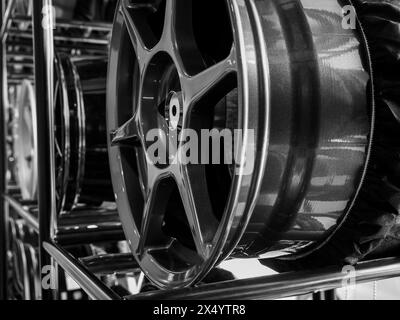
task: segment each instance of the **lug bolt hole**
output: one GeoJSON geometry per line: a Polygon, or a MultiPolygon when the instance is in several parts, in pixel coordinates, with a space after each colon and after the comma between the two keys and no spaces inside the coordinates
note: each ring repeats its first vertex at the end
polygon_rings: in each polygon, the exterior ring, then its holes
{"type": "Polygon", "coordinates": [[[177,107],[175,104],[172,108],[172,114],[175,118],[177,115],[177,107]]]}

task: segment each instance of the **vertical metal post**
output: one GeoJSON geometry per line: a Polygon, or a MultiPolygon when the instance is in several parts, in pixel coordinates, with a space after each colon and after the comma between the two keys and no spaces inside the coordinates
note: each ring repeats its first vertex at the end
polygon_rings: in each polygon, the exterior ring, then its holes
{"type": "MultiPolygon", "coordinates": [[[[7,284],[8,278],[7,271],[8,273],[7,262],[7,210],[3,195],[7,192],[7,181],[6,173],[7,169],[6,160],[6,123],[5,119],[6,105],[6,97],[7,93],[5,89],[6,84],[5,79],[6,72],[5,67],[5,44],[3,38],[0,44],[0,73],[2,77],[0,88],[0,163],[0,300],[7,300],[7,284]]],[[[5,0],[0,0],[0,25],[3,25],[4,17],[5,0]]]]}
{"type": "MultiPolygon", "coordinates": [[[[55,212],[54,146],[53,117],[53,68],[54,54],[52,4],[52,0],[35,0],[33,3],[33,30],[34,50],[35,72],[35,81],[37,116],[38,158],[38,182],[39,226],[40,270],[44,271],[44,267],[52,266],[52,259],[43,247],[43,243],[48,242],[52,242],[53,231],[52,218],[55,212]]],[[[43,284],[48,284],[42,280],[42,300],[51,300],[56,294],[56,288],[50,288],[43,284]]],[[[47,280],[50,274],[42,274],[43,280],[47,280]]],[[[56,279],[56,273],[51,276],[56,279]]]]}

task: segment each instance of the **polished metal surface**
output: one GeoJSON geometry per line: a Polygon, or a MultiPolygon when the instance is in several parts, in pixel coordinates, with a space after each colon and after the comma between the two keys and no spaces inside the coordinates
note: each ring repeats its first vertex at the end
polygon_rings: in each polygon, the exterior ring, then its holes
{"type": "Polygon", "coordinates": [[[7,30],[11,22],[12,14],[12,13],[16,0],[10,0],[9,2],[8,0],[7,6],[2,14],[4,14],[2,17],[2,22],[0,32],[0,37],[3,42],[7,37],[7,30]]]}
{"type": "Polygon", "coordinates": [[[335,1],[282,0],[264,1],[225,0],[199,3],[195,1],[169,0],[140,5],[121,0],[114,24],[111,46],[107,103],[111,170],[120,216],[133,253],[148,277],[161,288],[171,288],[189,286],[200,280],[216,264],[231,254],[254,257],[297,253],[329,237],[350,209],[360,189],[368,162],[373,125],[372,108],[372,89],[368,87],[369,75],[366,43],[357,30],[343,30],[342,25],[342,5],[335,1]],[[181,149],[172,147],[174,138],[186,129],[200,130],[214,128],[243,129],[244,144],[233,166],[188,165],[179,160],[181,149]],[[160,165],[151,160],[152,144],[146,138],[152,129],[158,129],[159,153],[168,152],[179,159],[160,165]],[[171,126],[170,108],[176,108],[174,122],[171,126]],[[245,166],[254,159],[251,172],[245,166]],[[206,4],[214,8],[212,18],[206,4]],[[208,14],[208,25],[200,18],[208,14]],[[218,27],[212,23],[217,16],[218,27]]]}
{"type": "MultiPolygon", "coordinates": [[[[168,0],[157,8],[156,5],[131,6],[128,1],[120,1],[120,9],[115,19],[111,48],[108,89],[108,128],[111,134],[110,143],[110,161],[115,192],[122,223],[133,253],[147,276],[160,287],[173,288],[190,285],[204,277],[213,265],[232,250],[254,206],[262,175],[264,154],[266,150],[268,118],[264,110],[268,91],[258,85],[267,85],[268,80],[260,78],[260,69],[265,66],[265,56],[261,56],[261,66],[254,65],[255,38],[249,34],[251,23],[244,1],[219,2],[213,13],[221,16],[223,44],[222,51],[210,58],[217,63],[210,62],[206,66],[193,36],[194,30],[191,17],[192,1],[180,1],[168,0]],[[206,175],[211,175],[210,166],[177,164],[155,165],[147,161],[149,144],[145,140],[145,136],[153,129],[157,128],[165,132],[170,142],[179,131],[168,134],[169,123],[157,110],[162,107],[164,99],[172,92],[182,95],[183,100],[178,112],[182,114],[182,129],[200,130],[203,124],[211,121],[207,110],[215,105],[235,88],[239,88],[240,109],[237,114],[238,123],[234,126],[243,130],[243,147],[238,158],[237,174],[226,187],[222,196],[210,192],[206,175]],[[262,146],[256,152],[257,165],[251,175],[244,176],[246,149],[251,144],[249,130],[256,131],[262,146]],[[159,22],[152,25],[154,32],[145,24],[141,24],[141,9],[158,13],[159,22]],[[129,77],[126,70],[134,71],[129,77]],[[220,205],[221,200],[226,200],[226,204],[220,205]]],[[[199,3],[197,20],[205,11],[208,5],[199,3]]],[[[196,32],[207,26],[200,23],[196,32]]],[[[178,151],[174,149],[174,156],[178,157],[178,151]]],[[[217,44],[221,39],[214,39],[217,44]]]]}
{"type": "Polygon", "coordinates": [[[8,222],[8,228],[9,232],[8,237],[8,248],[11,255],[12,276],[9,283],[14,296],[17,300],[39,300],[41,295],[41,284],[39,272],[38,252],[37,247],[38,242],[37,235],[26,223],[24,220],[15,220],[11,217],[8,222]]]}
{"type": "MultiPolygon", "coordinates": [[[[216,284],[212,284],[172,291],[161,291],[142,294],[126,298],[129,300],[212,300],[218,301],[229,300],[274,300],[304,295],[320,291],[324,291],[341,288],[348,277],[339,267],[328,267],[324,269],[292,273],[242,280],[230,281],[216,284]]],[[[355,268],[357,284],[367,283],[376,280],[376,281],[395,278],[400,276],[400,260],[395,258],[390,258],[384,260],[364,262],[355,268]]]]}
{"type": "MultiPolygon", "coordinates": [[[[34,69],[36,98],[37,118],[37,129],[38,145],[37,149],[38,157],[38,207],[39,229],[39,257],[40,261],[39,266],[40,271],[45,266],[53,266],[53,261],[41,244],[46,241],[52,238],[54,234],[55,222],[53,218],[56,213],[56,186],[55,182],[54,139],[54,132],[53,105],[54,99],[53,95],[54,73],[54,63],[53,28],[43,28],[42,10],[44,6],[52,7],[52,0],[35,0],[33,3],[33,47],[35,67],[34,69]]],[[[55,292],[51,289],[42,287],[41,299],[45,300],[49,300],[53,298],[55,292]]]]}
{"type": "Polygon", "coordinates": [[[303,0],[286,2],[278,1],[255,1],[255,6],[260,16],[270,65],[271,119],[267,164],[263,179],[263,183],[258,202],[238,249],[249,255],[256,255],[272,251],[273,255],[296,253],[311,245],[323,240],[337,228],[338,223],[349,211],[358,192],[364,176],[369,154],[373,127],[372,89],[369,85],[369,64],[366,44],[361,33],[355,30],[345,30],[342,26],[342,8],[337,1],[314,1],[303,0]]]}
{"type": "Polygon", "coordinates": [[[27,244],[20,240],[16,240],[15,264],[16,264],[19,277],[21,280],[21,300],[40,300],[41,281],[39,277],[38,256],[38,252],[32,246],[27,244]]]}
{"type": "MultiPolygon", "coordinates": [[[[66,36],[64,36],[60,34],[56,34],[53,39],[58,42],[66,42],[71,41],[76,43],[89,44],[101,45],[106,46],[109,44],[109,40],[105,39],[106,38],[101,39],[80,37],[66,36]]],[[[24,39],[32,39],[32,34],[28,32],[22,32],[17,29],[13,29],[15,30],[9,30],[8,34],[10,37],[14,37],[24,39]]]]}
{"type": "Polygon", "coordinates": [[[28,80],[23,81],[18,94],[17,103],[17,107],[15,111],[15,118],[13,130],[13,153],[16,160],[15,164],[16,170],[16,175],[17,183],[21,190],[22,198],[25,200],[35,200],[37,195],[38,173],[37,146],[36,119],[36,106],[34,90],[33,86],[28,80]]]}
{"type": "MultiPolygon", "coordinates": [[[[5,157],[0,158],[0,300],[6,300],[9,298],[8,294],[9,292],[7,284],[8,276],[8,264],[7,241],[7,226],[8,212],[2,195],[7,192],[7,166],[5,157]]],[[[0,102],[0,154],[6,155],[7,151],[7,138],[6,133],[7,129],[6,121],[7,117],[6,112],[6,108],[4,96],[8,94],[5,82],[6,67],[4,64],[6,49],[3,45],[0,49],[0,73],[2,76],[3,81],[0,87],[0,96],[2,99],[0,102]]],[[[6,24],[8,18],[5,14],[6,8],[6,3],[2,0],[0,3],[0,16],[1,34],[0,38],[4,40],[4,32],[6,24]]]]}
{"type": "Polygon", "coordinates": [[[139,271],[139,267],[131,253],[126,254],[116,254],[100,255],[89,257],[82,258],[81,261],[89,270],[97,275],[103,275],[122,274],[133,273],[139,271]]]}
{"type": "Polygon", "coordinates": [[[120,220],[117,212],[113,211],[89,208],[90,209],[82,210],[76,209],[71,213],[67,215],[62,215],[58,220],[58,225],[55,233],[54,240],[57,244],[66,246],[87,244],[91,244],[112,242],[116,242],[125,240],[120,220]]]}
{"type": "Polygon", "coordinates": [[[122,298],[117,295],[97,278],[96,276],[91,273],[77,260],[71,255],[63,249],[56,245],[53,245],[49,243],[44,243],[43,245],[45,249],[57,262],[71,277],[89,296],[91,298],[95,300],[119,300],[122,298]]]}
{"type": "Polygon", "coordinates": [[[21,204],[21,202],[9,196],[4,196],[5,201],[9,204],[12,209],[23,219],[25,220],[27,224],[37,232],[39,231],[39,225],[37,217],[31,213],[30,208],[29,206],[21,204]]]}
{"type": "Polygon", "coordinates": [[[107,61],[103,58],[87,58],[72,60],[65,55],[59,55],[56,61],[55,100],[54,104],[55,118],[56,163],[57,199],[58,204],[57,209],[59,213],[68,212],[73,209],[79,204],[84,204],[97,206],[106,201],[114,201],[108,162],[107,149],[107,136],[105,127],[105,92],[107,61]]]}
{"type": "MultiPolygon", "coordinates": [[[[110,32],[112,29],[112,24],[108,23],[89,21],[81,21],[58,18],[56,20],[56,28],[78,29],[82,29],[86,30],[89,29],[99,31],[110,32]]],[[[12,22],[19,23],[31,23],[32,18],[24,16],[18,15],[12,16],[12,22]]]]}

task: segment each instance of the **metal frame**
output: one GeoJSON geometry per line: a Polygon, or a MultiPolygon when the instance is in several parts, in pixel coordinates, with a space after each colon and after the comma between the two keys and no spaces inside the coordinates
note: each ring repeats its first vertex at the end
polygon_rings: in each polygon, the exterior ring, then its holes
{"type": "MultiPolygon", "coordinates": [[[[1,31],[0,35],[1,39],[0,53],[1,67],[0,73],[3,77],[2,82],[0,85],[0,92],[1,98],[0,102],[1,106],[0,115],[0,188],[1,195],[7,193],[6,178],[6,143],[5,110],[4,91],[5,89],[4,55],[5,50],[4,45],[4,37],[5,15],[4,17],[5,0],[1,0],[0,5],[0,11],[1,15],[0,19],[1,31]]],[[[0,300],[4,300],[8,298],[7,291],[7,240],[6,227],[7,215],[6,204],[3,197],[0,197],[0,300]]]]}
{"type": "MultiPolygon", "coordinates": [[[[14,0],[10,0],[7,5],[5,0],[0,0],[0,6],[0,36],[2,43],[0,50],[1,70],[3,82],[0,86],[1,103],[0,122],[0,192],[0,254],[0,300],[7,300],[7,245],[6,222],[8,218],[8,208],[11,207],[28,225],[40,234],[40,266],[51,265],[64,269],[92,299],[112,300],[175,299],[275,299],[341,288],[346,277],[337,266],[323,269],[265,277],[203,285],[188,289],[155,292],[126,297],[119,296],[98,279],[97,274],[106,274],[110,272],[130,272],[138,267],[131,255],[109,255],[78,260],[66,251],[63,246],[72,244],[71,239],[75,237],[80,242],[90,242],[97,238],[118,240],[123,238],[121,226],[107,227],[95,234],[86,232],[71,234],[70,227],[77,224],[91,223],[91,220],[83,221],[72,217],[58,227],[52,221],[55,211],[55,187],[53,148],[52,90],[53,68],[54,42],[53,29],[42,29],[43,13],[42,6],[53,4],[51,0],[33,0],[33,35],[28,37],[33,39],[34,63],[38,114],[37,125],[39,145],[39,204],[22,202],[13,197],[14,193],[12,188],[8,189],[6,182],[6,135],[5,116],[7,91],[7,57],[5,45],[9,31],[12,21],[21,22],[30,22],[24,17],[11,17],[14,0]],[[106,234],[111,238],[103,238],[106,234]]],[[[356,269],[357,283],[361,283],[400,277],[400,259],[384,259],[360,264],[356,269]]],[[[92,28],[105,31],[111,27],[106,24],[93,24],[77,22],[57,21],[63,27],[92,28]]],[[[58,297],[58,291],[43,290],[42,295],[43,300],[50,300],[58,297]]]]}
{"type": "MultiPolygon", "coordinates": [[[[53,123],[52,111],[53,105],[53,67],[54,46],[50,45],[53,43],[53,30],[50,28],[44,30],[42,26],[43,18],[43,7],[52,5],[52,0],[37,0],[33,2],[33,35],[34,43],[35,81],[37,116],[37,135],[39,143],[38,148],[38,194],[39,216],[39,244],[52,240],[53,227],[51,219],[56,209],[55,200],[55,180],[53,176],[54,168],[54,137],[52,133],[53,123]]],[[[52,265],[51,258],[41,245],[39,246],[40,266],[40,270],[47,265],[52,265]]],[[[51,299],[53,293],[48,290],[42,289],[42,299],[51,299]]]]}

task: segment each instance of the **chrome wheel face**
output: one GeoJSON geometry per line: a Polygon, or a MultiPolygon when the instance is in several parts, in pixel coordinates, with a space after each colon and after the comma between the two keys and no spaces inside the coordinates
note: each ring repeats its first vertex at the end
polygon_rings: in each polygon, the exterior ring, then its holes
{"type": "Polygon", "coordinates": [[[16,170],[17,182],[21,190],[21,195],[24,200],[35,200],[36,198],[38,177],[37,168],[37,154],[36,113],[36,105],[33,85],[28,81],[24,81],[21,86],[18,96],[17,106],[13,131],[14,147],[14,154],[16,161],[16,170]]]}
{"type": "Polygon", "coordinates": [[[260,60],[255,53],[256,45],[245,1],[202,1],[180,0],[154,1],[147,4],[125,0],[120,2],[114,25],[109,66],[107,99],[110,161],[115,194],[124,230],[133,252],[144,272],[154,283],[163,288],[187,287],[199,280],[218,262],[233,250],[243,231],[255,202],[263,167],[261,159],[266,148],[268,119],[266,110],[268,89],[262,62],[257,66],[254,59],[260,60]],[[239,149],[236,163],[217,165],[199,164],[198,158],[190,163],[183,161],[182,152],[185,139],[175,140],[189,130],[199,135],[204,130],[240,129],[243,133],[243,147],[239,149]],[[255,168],[250,172],[245,172],[247,147],[255,151],[255,168]],[[206,18],[210,7],[214,8],[212,17],[206,18]],[[154,142],[157,142],[157,152],[153,152],[154,142]]]}

